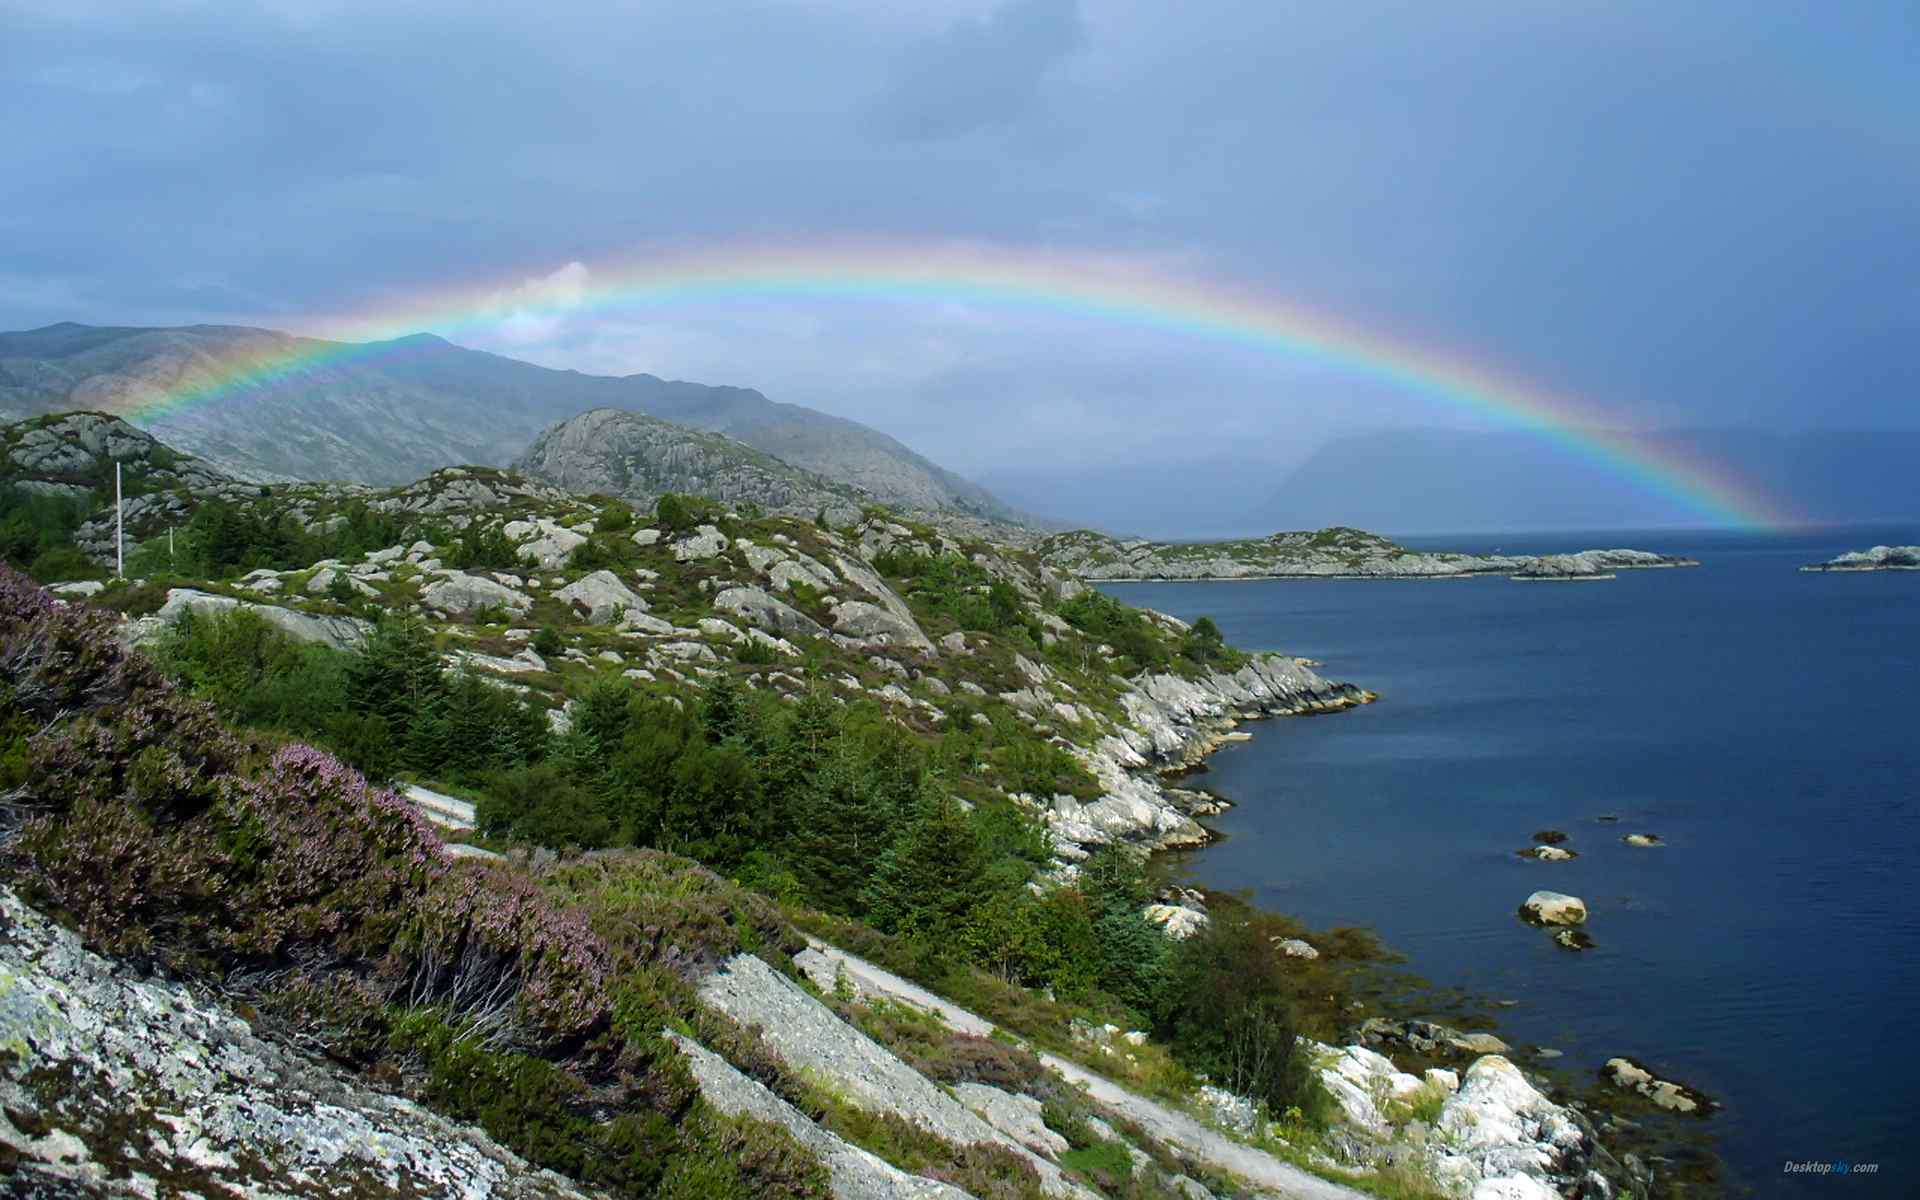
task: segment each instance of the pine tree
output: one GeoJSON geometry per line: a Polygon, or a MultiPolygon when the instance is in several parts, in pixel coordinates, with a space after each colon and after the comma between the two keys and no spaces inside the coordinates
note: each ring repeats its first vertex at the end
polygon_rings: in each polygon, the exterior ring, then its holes
{"type": "Polygon", "coordinates": [[[949,944],[959,934],[974,906],[982,899],[985,860],[970,817],[935,778],[927,778],[911,818],[883,858],[866,892],[871,919],[881,929],[939,944],[949,944]]]}

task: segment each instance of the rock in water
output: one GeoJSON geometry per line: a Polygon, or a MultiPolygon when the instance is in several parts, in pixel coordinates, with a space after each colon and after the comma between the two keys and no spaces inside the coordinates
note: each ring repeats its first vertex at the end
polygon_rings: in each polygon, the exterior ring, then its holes
{"type": "Polygon", "coordinates": [[[1712,1101],[1677,1083],[1659,1078],[1647,1069],[1625,1057],[1616,1057],[1608,1061],[1601,1070],[1601,1077],[1616,1087],[1638,1093],[1662,1109],[1686,1114],[1707,1115],[1715,1107],[1712,1101]]]}
{"type": "Polygon", "coordinates": [[[1623,836],[1622,840],[1626,845],[1644,848],[1661,846],[1665,844],[1662,839],[1656,835],[1645,833],[1636,833],[1623,836]]]}
{"type": "Polygon", "coordinates": [[[1530,923],[1538,925],[1574,925],[1583,923],[1587,918],[1587,909],[1583,901],[1577,897],[1546,890],[1533,892],[1520,907],[1520,915],[1530,923]]]}
{"type": "Polygon", "coordinates": [[[1889,570],[1920,570],[1920,546],[1893,546],[1877,545],[1868,550],[1845,553],[1825,562],[1803,566],[1800,570],[1815,572],[1835,572],[1889,570]]]}
{"type": "Polygon", "coordinates": [[[1532,858],[1540,861],[1555,862],[1569,861],[1577,857],[1577,853],[1554,845],[1536,845],[1515,852],[1520,856],[1532,858]]]}

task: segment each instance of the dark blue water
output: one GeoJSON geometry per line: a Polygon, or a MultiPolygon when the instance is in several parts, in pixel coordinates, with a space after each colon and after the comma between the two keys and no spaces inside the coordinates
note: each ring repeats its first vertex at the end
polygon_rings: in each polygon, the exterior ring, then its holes
{"type": "Polygon", "coordinates": [[[1626,544],[1701,558],[1700,569],[1629,572],[1594,583],[1292,581],[1113,585],[1116,596],[1188,618],[1211,614],[1233,642],[1320,659],[1324,674],[1378,691],[1379,703],[1336,716],[1267,722],[1213,759],[1204,785],[1239,803],[1216,823],[1228,839],[1193,856],[1188,870],[1209,887],[1253,890],[1258,903],[1320,924],[1369,924],[1429,980],[1521,1002],[1500,1016],[1503,1036],[1565,1051],[1556,1065],[1586,1073],[1620,1053],[1710,1092],[1727,1106],[1708,1123],[1737,1182],[1762,1195],[1920,1195],[1920,1053],[1914,1046],[1920,996],[1920,573],[1807,574],[1796,566],[1879,541],[1920,542],[1919,529],[1855,530],[1791,539],[1666,533],[1445,539],[1450,548],[1526,551],[1626,544]],[[1521,900],[1543,886],[1584,897],[1596,950],[1569,954],[1514,917],[1521,900]],[[1565,829],[1581,858],[1554,865],[1515,857],[1534,829],[1565,829]],[[1780,1174],[1785,1159],[1880,1163],[1879,1175],[1816,1180],[1780,1174]],[[1644,829],[1667,840],[1664,849],[1631,849],[1620,836],[1644,829]]]}

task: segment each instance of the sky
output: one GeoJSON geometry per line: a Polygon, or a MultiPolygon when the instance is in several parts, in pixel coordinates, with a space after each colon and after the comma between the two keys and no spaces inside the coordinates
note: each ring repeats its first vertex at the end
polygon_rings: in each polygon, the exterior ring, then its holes
{"type": "Polygon", "coordinates": [[[850,237],[1092,256],[1182,278],[1217,280],[1569,395],[1620,428],[1920,428],[1920,8],[1908,1],[1551,4],[1109,0],[756,0],[541,4],[0,0],[0,327],[237,321],[305,332],[451,287],[542,297],[536,312],[452,331],[457,341],[555,366],[736,384],[868,422],[966,473],[1215,457],[1292,464],[1333,436],[1409,426],[1481,427],[1485,415],[1285,353],[1137,323],[974,302],[778,299],[617,309],[566,303],[639,255],[755,241],[798,245],[850,237]]]}

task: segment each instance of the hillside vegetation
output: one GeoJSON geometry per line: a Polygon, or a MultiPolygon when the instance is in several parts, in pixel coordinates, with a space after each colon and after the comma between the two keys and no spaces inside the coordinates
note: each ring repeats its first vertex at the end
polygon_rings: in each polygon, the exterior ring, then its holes
{"type": "MultiPolygon", "coordinates": [[[[1323,1168],[1383,1161],[1417,1104],[1369,1097],[1424,1084],[1376,1056],[1339,1058],[1366,1086],[1342,1085],[1325,1047],[1365,1013],[1379,949],[1358,931],[1313,932],[1235,901],[1151,883],[1143,852],[1202,841],[1210,798],[1168,786],[1158,771],[1194,761],[1242,716],[1332,711],[1369,698],[1283,657],[1234,650],[1206,620],[1190,626],[1089,590],[1027,550],[880,509],[814,520],[668,492],[648,509],[487,469],[453,468],[393,490],[186,479],[175,453],[105,418],[60,418],[8,443],[57,441],[71,460],[63,486],[67,515],[48,521],[32,488],[13,491],[23,566],[97,576],[56,584],[60,600],[0,568],[0,821],[7,886],[102,953],[183,982],[197,1003],[238,1006],[256,1033],[307,1054],[318,1087],[407,1096],[533,1170],[604,1194],[640,1196],[1183,1196],[1243,1194],[1218,1159],[1131,1123],[1040,1064],[1036,1050],[1087,1063],[1140,1093],[1210,1114],[1222,1103],[1239,1135],[1323,1168]],[[968,1004],[1020,1044],[954,1028],[892,998],[798,966],[805,930],[968,1004]],[[119,458],[155,502],[128,561],[135,580],[104,580],[90,557],[101,462],[119,458]],[[419,786],[473,802],[473,826],[430,827],[407,797],[419,786]]],[[[8,1110],[99,1147],[164,1142],[179,1101],[162,1080],[101,1105],[117,1052],[61,1028],[81,1050],[63,1066],[19,1058],[5,1070],[8,1110]]],[[[115,1161],[103,1148],[90,1163],[221,1187],[284,1185],[273,1156],[200,1161],[180,1150],[115,1161]]],[[[1379,1184],[1394,1195],[1439,1187],[1419,1172],[1379,1184]]],[[[1563,1173],[1593,1154],[1590,1138],[1549,1159],[1563,1173]]],[[[237,1148],[260,1129],[237,1117],[220,1134],[237,1148]]],[[[0,1139],[51,1171],[37,1141],[0,1139]]],[[[100,973],[50,941],[78,979],[100,973]]]]}

